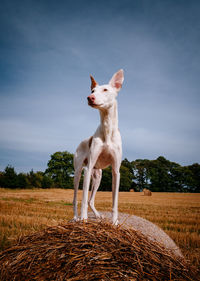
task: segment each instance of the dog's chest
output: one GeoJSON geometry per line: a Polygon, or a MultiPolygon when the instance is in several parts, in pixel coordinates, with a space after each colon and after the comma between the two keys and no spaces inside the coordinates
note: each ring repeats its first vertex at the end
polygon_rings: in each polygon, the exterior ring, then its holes
{"type": "Polygon", "coordinates": [[[95,168],[99,169],[103,169],[109,166],[109,164],[110,166],[113,160],[113,157],[110,149],[108,148],[110,147],[105,146],[102,151],[97,160],[96,165],[95,163],[95,168]]]}

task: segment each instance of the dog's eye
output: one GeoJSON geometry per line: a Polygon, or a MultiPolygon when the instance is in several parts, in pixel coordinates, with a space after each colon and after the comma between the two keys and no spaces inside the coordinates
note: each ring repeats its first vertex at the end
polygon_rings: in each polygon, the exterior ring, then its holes
{"type": "Polygon", "coordinates": [[[103,92],[107,91],[109,90],[105,88],[103,91],[105,91],[103,92]]]}
{"type": "Polygon", "coordinates": [[[94,90],[92,90],[91,93],[94,93],[94,90]]]}

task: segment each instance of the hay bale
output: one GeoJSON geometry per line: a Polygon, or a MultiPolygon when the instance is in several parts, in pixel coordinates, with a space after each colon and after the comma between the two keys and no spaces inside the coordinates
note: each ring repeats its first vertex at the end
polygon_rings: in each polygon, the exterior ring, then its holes
{"type": "Polygon", "coordinates": [[[130,192],[135,192],[134,189],[130,189],[130,192]]]}
{"type": "Polygon", "coordinates": [[[146,196],[151,196],[152,194],[152,192],[148,189],[144,188],[143,191],[143,195],[146,196]]]}
{"type": "Polygon", "coordinates": [[[120,226],[116,227],[105,221],[97,222],[91,221],[86,223],[82,222],[75,223],[71,222],[54,227],[50,227],[42,231],[20,239],[16,245],[0,253],[0,265],[1,271],[0,276],[0,280],[69,280],[73,281],[78,280],[172,280],[189,280],[194,279],[192,272],[184,260],[173,255],[157,243],[148,241],[141,233],[130,229],[126,229],[120,226]]]}
{"type": "MultiPolygon", "coordinates": [[[[180,249],[170,237],[159,227],[153,223],[141,217],[124,213],[119,212],[118,215],[119,224],[123,226],[123,228],[130,229],[130,228],[134,230],[143,234],[147,240],[158,243],[168,251],[172,253],[172,255],[176,255],[178,257],[182,257],[183,259],[183,256],[180,249]]],[[[102,217],[111,222],[112,222],[112,213],[107,211],[102,211],[104,212],[100,212],[101,217],[102,217]]],[[[88,215],[90,220],[96,220],[95,216],[91,211],[88,215]]]]}

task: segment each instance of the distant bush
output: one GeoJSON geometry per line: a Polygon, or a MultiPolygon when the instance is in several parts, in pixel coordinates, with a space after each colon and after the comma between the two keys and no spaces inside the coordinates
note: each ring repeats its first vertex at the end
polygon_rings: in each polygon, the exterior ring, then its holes
{"type": "MultiPolygon", "coordinates": [[[[182,166],[177,163],[170,161],[161,156],[155,160],[139,159],[130,162],[126,158],[122,162],[120,170],[120,191],[130,191],[131,188],[135,191],[141,191],[145,188],[155,192],[200,192],[200,165],[197,163],[187,166],[182,166]]],[[[62,152],[56,152],[50,156],[52,157],[48,162],[46,171],[44,172],[39,171],[35,172],[32,170],[28,173],[16,173],[14,167],[8,165],[3,172],[0,172],[0,187],[9,188],[49,188],[53,187],[66,188],[73,188],[73,178],[74,174],[73,159],[73,154],[66,151],[62,152]]],[[[112,171],[111,167],[109,167],[103,170],[101,183],[99,189],[103,191],[112,190],[112,171]]],[[[83,177],[81,177],[80,184],[80,190],[82,187],[83,181],[83,177]]]]}
{"type": "Polygon", "coordinates": [[[50,188],[54,186],[53,184],[53,180],[43,172],[39,171],[40,172],[33,172],[33,170],[29,173],[21,173],[17,174],[15,171],[14,167],[8,166],[7,166],[4,171],[5,172],[0,172],[0,187],[9,188],[13,189],[16,188],[24,188],[22,189],[31,188],[50,188]]]}

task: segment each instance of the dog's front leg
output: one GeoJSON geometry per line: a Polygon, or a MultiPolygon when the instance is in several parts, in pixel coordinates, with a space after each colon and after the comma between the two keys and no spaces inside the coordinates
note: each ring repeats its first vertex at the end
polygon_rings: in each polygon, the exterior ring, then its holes
{"type": "Polygon", "coordinates": [[[114,225],[117,225],[118,223],[118,196],[119,190],[120,178],[120,174],[119,169],[113,169],[112,172],[112,200],[113,198],[112,207],[112,221],[114,225]]]}
{"type": "Polygon", "coordinates": [[[88,195],[90,183],[92,168],[91,164],[88,168],[88,166],[84,168],[84,176],[83,189],[83,193],[81,209],[81,220],[87,220],[88,201],[88,195]]]}
{"type": "Polygon", "coordinates": [[[91,146],[90,153],[88,156],[88,165],[85,167],[84,172],[83,192],[83,193],[81,209],[81,220],[87,220],[88,214],[88,195],[92,170],[95,165],[99,155],[101,151],[101,146],[96,143],[94,141],[91,146]]]}
{"type": "Polygon", "coordinates": [[[99,213],[96,209],[94,203],[96,193],[99,187],[102,176],[102,170],[100,169],[93,169],[92,175],[91,179],[92,177],[92,184],[90,197],[89,201],[89,205],[95,215],[96,218],[100,218],[101,217],[99,213]]]}
{"type": "Polygon", "coordinates": [[[119,192],[120,178],[120,174],[121,156],[121,151],[120,149],[115,151],[113,151],[114,159],[112,160],[114,160],[112,164],[112,200],[113,198],[112,207],[112,220],[113,224],[117,225],[118,223],[118,198],[119,192]]]}

